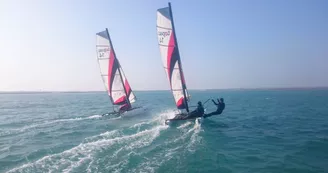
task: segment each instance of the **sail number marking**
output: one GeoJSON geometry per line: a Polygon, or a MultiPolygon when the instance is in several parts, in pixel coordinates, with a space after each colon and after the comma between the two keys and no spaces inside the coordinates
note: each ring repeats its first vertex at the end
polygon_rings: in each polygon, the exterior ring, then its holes
{"type": "Polygon", "coordinates": [[[172,31],[161,31],[163,32],[158,32],[159,39],[159,43],[163,43],[165,37],[170,36],[171,32],[172,31]]]}
{"type": "Polygon", "coordinates": [[[109,48],[100,48],[102,49],[98,49],[98,54],[99,58],[105,57],[103,56],[108,53],[110,50],[109,48]]]}

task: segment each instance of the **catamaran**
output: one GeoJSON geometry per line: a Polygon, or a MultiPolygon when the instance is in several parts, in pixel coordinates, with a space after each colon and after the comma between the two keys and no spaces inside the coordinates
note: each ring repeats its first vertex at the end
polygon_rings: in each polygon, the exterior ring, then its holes
{"type": "Polygon", "coordinates": [[[158,42],[163,63],[170,85],[171,89],[177,108],[180,112],[172,119],[167,119],[166,123],[173,120],[186,120],[180,117],[185,117],[190,114],[188,104],[190,96],[187,89],[182,67],[176,35],[174,25],[173,16],[170,3],[168,3],[168,7],[157,9],[157,28],[158,42]]]}
{"type": "Polygon", "coordinates": [[[105,30],[96,34],[96,38],[97,42],[96,44],[97,54],[97,60],[99,65],[101,77],[105,87],[113,106],[113,111],[103,115],[109,115],[113,114],[116,115],[120,115],[125,112],[135,109],[140,107],[135,107],[133,108],[131,104],[136,101],[136,97],[131,88],[121,66],[116,56],[110,36],[107,28],[105,30]]]}

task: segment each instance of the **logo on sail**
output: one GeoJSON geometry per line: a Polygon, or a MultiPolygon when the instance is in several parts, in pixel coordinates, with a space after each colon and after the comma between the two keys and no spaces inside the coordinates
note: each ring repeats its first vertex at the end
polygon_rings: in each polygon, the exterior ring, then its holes
{"type": "Polygon", "coordinates": [[[168,36],[170,36],[171,32],[172,31],[161,31],[163,32],[158,32],[159,40],[160,43],[163,43],[164,38],[168,36]]]}
{"type": "Polygon", "coordinates": [[[165,31],[161,32],[158,32],[158,35],[164,37],[165,39],[165,37],[170,35],[170,31],[165,31]]]}
{"type": "Polygon", "coordinates": [[[108,46],[107,48],[102,48],[98,49],[99,54],[100,53],[107,52],[110,50],[108,46]]]}
{"type": "Polygon", "coordinates": [[[100,48],[98,49],[99,57],[100,58],[104,57],[104,54],[110,51],[110,48],[108,47],[104,48],[100,48]]]}

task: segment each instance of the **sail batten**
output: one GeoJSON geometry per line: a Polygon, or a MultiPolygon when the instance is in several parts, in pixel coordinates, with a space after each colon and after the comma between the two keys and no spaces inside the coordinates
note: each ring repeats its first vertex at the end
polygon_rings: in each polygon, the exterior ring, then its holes
{"type": "Polygon", "coordinates": [[[157,28],[165,29],[170,30],[172,30],[172,28],[168,28],[159,26],[157,24],[157,28]]]}
{"type": "Polygon", "coordinates": [[[157,27],[158,43],[160,50],[162,61],[165,71],[167,75],[171,90],[173,95],[178,109],[185,109],[189,112],[188,104],[189,96],[186,96],[187,90],[185,80],[183,74],[180,56],[175,32],[172,12],[170,6],[170,2],[168,7],[157,9],[157,27]]]}
{"type": "Polygon", "coordinates": [[[135,101],[135,96],[131,88],[120,64],[116,56],[116,55],[107,29],[103,31],[96,34],[97,41],[96,45],[97,53],[97,58],[100,70],[100,74],[108,94],[111,100],[113,105],[117,105],[130,104],[135,101]]]}

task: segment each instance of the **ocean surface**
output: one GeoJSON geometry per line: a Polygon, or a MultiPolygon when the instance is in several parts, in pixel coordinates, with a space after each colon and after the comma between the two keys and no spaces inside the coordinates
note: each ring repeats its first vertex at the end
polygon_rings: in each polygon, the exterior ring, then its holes
{"type": "MultiPolygon", "coordinates": [[[[164,124],[165,119],[173,116],[176,111],[172,95],[169,91],[161,91],[135,92],[138,99],[137,106],[142,104],[143,108],[120,117],[100,116],[112,109],[109,99],[105,92],[69,93],[32,93],[0,94],[0,172],[28,172],[32,173],[45,172],[72,172],[76,173],[89,172],[122,172],[126,173],[141,172],[208,172],[227,173],[231,172],[268,173],[311,173],[328,172],[328,90],[316,89],[280,90],[228,90],[190,91],[192,101],[190,105],[195,105],[198,100],[205,101],[209,98],[225,97],[226,109],[222,115],[208,118],[200,123],[192,121],[185,121],[169,126],[164,124]]],[[[205,105],[207,113],[216,110],[210,101],[205,105]]]]}

